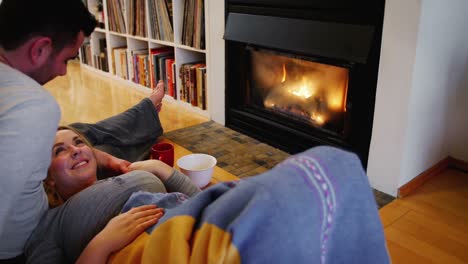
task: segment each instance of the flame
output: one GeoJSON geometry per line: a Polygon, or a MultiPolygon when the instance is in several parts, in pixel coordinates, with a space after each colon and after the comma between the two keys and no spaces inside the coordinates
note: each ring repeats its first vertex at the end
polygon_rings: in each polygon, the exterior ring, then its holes
{"type": "Polygon", "coordinates": [[[284,83],[286,80],[286,67],[284,63],[283,66],[283,75],[281,83],[284,83]]]}
{"type": "Polygon", "coordinates": [[[325,122],[325,117],[322,115],[314,113],[312,113],[311,118],[314,121],[319,125],[323,125],[325,122]]]}
{"type": "Polygon", "coordinates": [[[330,94],[328,98],[328,106],[332,109],[337,111],[343,109],[343,96],[338,94],[330,94]]]}
{"type": "Polygon", "coordinates": [[[264,101],[264,106],[268,108],[272,108],[276,105],[275,104],[273,100],[270,100],[268,99],[264,101]]]}
{"type": "Polygon", "coordinates": [[[324,118],[320,115],[317,116],[315,121],[320,125],[323,125],[325,122],[324,118]]]}
{"type": "Polygon", "coordinates": [[[308,99],[313,95],[314,95],[312,91],[307,85],[304,84],[299,87],[300,88],[295,87],[288,90],[288,92],[289,92],[294,95],[298,97],[305,98],[303,99],[308,99]]]}

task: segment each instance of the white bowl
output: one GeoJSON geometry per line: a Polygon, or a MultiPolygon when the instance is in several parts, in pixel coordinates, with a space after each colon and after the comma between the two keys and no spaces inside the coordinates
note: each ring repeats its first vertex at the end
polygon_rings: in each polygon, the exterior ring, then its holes
{"type": "Polygon", "coordinates": [[[199,188],[203,188],[210,182],[213,172],[213,170],[217,162],[216,158],[210,155],[206,154],[202,154],[196,153],[198,154],[190,154],[182,157],[178,159],[177,164],[181,172],[188,176],[199,188]]]}

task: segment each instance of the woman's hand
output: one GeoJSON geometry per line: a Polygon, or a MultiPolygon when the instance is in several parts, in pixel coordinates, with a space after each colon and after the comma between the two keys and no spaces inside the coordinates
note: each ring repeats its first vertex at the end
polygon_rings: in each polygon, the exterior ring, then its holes
{"type": "Polygon", "coordinates": [[[141,161],[132,163],[129,167],[130,171],[137,170],[142,170],[147,171],[152,173],[164,182],[168,180],[171,175],[173,174],[174,170],[172,167],[159,160],[150,159],[150,160],[141,161]]]}
{"type": "Polygon", "coordinates": [[[93,238],[82,253],[76,263],[105,263],[110,255],[112,253],[122,248],[131,242],[147,228],[157,223],[159,219],[163,216],[164,210],[153,205],[146,205],[142,206],[136,207],[111,219],[104,229],[93,238]]]}
{"type": "Polygon", "coordinates": [[[129,168],[130,162],[113,156],[107,153],[102,151],[95,148],[93,148],[93,151],[97,160],[98,166],[99,167],[101,168],[104,175],[106,177],[114,176],[129,172],[129,168]]]}
{"type": "Polygon", "coordinates": [[[108,161],[107,168],[112,171],[116,172],[117,175],[120,174],[126,173],[130,171],[128,167],[131,163],[129,161],[117,158],[118,157],[110,156],[109,160],[108,161]]]}
{"type": "Polygon", "coordinates": [[[164,209],[158,208],[154,205],[144,205],[142,206],[136,207],[111,219],[104,229],[97,235],[100,239],[105,240],[107,245],[115,251],[120,249],[132,241],[147,228],[157,223],[164,213],[164,209]]]}

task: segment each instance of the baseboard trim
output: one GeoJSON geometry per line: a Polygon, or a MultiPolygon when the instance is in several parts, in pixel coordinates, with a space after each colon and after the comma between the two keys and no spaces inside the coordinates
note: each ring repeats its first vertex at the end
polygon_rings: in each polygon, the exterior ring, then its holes
{"type": "Polygon", "coordinates": [[[452,168],[460,170],[466,172],[468,172],[468,162],[462,160],[456,159],[452,157],[449,157],[449,167],[452,168]]]}
{"type": "Polygon", "coordinates": [[[443,171],[448,168],[453,158],[449,157],[447,157],[436,164],[427,170],[423,172],[416,177],[405,184],[398,189],[398,198],[402,198],[411,194],[418,188],[424,184],[426,182],[442,172],[443,171]]]}

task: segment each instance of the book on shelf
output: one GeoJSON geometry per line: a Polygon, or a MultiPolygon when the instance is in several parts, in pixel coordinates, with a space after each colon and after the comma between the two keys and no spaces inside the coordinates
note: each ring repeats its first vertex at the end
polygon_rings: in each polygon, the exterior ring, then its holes
{"type": "Polygon", "coordinates": [[[154,0],[149,0],[148,3],[148,9],[150,21],[150,38],[155,39],[160,39],[160,34],[159,23],[158,23],[156,7],[154,0]]]}
{"type": "Polygon", "coordinates": [[[159,72],[160,74],[159,79],[164,81],[165,87],[165,93],[168,94],[169,94],[169,89],[167,75],[167,70],[166,61],[168,60],[172,60],[174,59],[174,55],[173,54],[171,55],[166,55],[159,58],[158,61],[160,72],[159,72]]]}
{"type": "Polygon", "coordinates": [[[194,1],[186,0],[184,2],[184,8],[183,25],[182,44],[189,46],[193,45],[192,44],[191,40],[193,40],[188,36],[191,36],[192,32],[193,22],[193,17],[192,10],[194,1]]]}
{"type": "Polygon", "coordinates": [[[98,61],[98,65],[94,67],[104,71],[109,72],[108,64],[107,51],[107,42],[105,38],[100,38],[98,42],[99,45],[98,50],[99,50],[97,56],[96,60],[98,61]]]}
{"type": "Polygon", "coordinates": [[[82,63],[86,64],[87,65],[92,66],[92,56],[91,49],[91,45],[88,40],[87,42],[83,43],[83,44],[80,49],[81,56],[80,58],[82,63]]]}
{"type": "Polygon", "coordinates": [[[97,45],[99,46],[95,47],[96,52],[94,52],[89,41],[85,42],[80,49],[81,56],[80,57],[81,62],[85,64],[104,71],[109,71],[108,66],[106,40],[107,39],[103,38],[98,40],[97,45]]]}
{"type": "Polygon", "coordinates": [[[206,69],[206,65],[202,65],[202,66],[196,68],[196,91],[198,101],[196,102],[196,106],[197,106],[203,110],[206,110],[206,103],[205,92],[203,92],[207,89],[204,89],[205,83],[204,79],[205,77],[206,69]]]}
{"type": "Polygon", "coordinates": [[[167,88],[167,94],[175,99],[176,99],[176,97],[174,85],[174,77],[173,66],[175,62],[175,59],[173,58],[167,58],[165,62],[166,73],[165,84],[167,88]]]}
{"type": "Polygon", "coordinates": [[[127,80],[129,79],[128,74],[127,47],[116,47],[112,49],[112,56],[113,74],[117,76],[127,80]]]}
{"type": "Polygon", "coordinates": [[[172,80],[172,88],[174,95],[174,99],[180,99],[180,93],[178,96],[177,89],[177,83],[176,79],[177,73],[177,66],[175,60],[174,63],[172,65],[172,71],[171,73],[172,77],[171,82],[172,80]]]}
{"type": "Polygon", "coordinates": [[[205,97],[207,87],[205,81],[203,81],[204,72],[206,72],[206,64],[203,62],[195,62],[191,63],[182,64],[180,70],[179,76],[181,80],[182,88],[181,86],[179,90],[180,96],[180,100],[187,102],[194,106],[200,107],[202,109],[206,109],[206,96],[205,97]]]}
{"type": "Polygon", "coordinates": [[[203,88],[205,89],[202,89],[202,98],[203,100],[202,109],[205,110],[208,108],[207,103],[207,86],[208,88],[207,74],[206,67],[203,71],[203,88]]]}
{"type": "Polygon", "coordinates": [[[185,0],[184,5],[183,25],[182,32],[182,44],[193,47],[199,49],[205,49],[205,41],[204,22],[205,18],[204,5],[204,0],[185,0]]]}
{"type": "Polygon", "coordinates": [[[151,38],[161,40],[173,42],[173,36],[172,8],[172,1],[170,1],[170,8],[167,0],[149,0],[148,2],[149,14],[151,22],[152,27],[150,28],[151,34],[151,38]]]}
{"type": "Polygon", "coordinates": [[[149,87],[148,76],[149,76],[148,63],[148,54],[137,54],[135,60],[136,58],[136,72],[139,73],[134,75],[136,75],[135,82],[143,86],[149,87]]]}
{"type": "MultiPolygon", "coordinates": [[[[155,88],[158,81],[161,80],[165,81],[166,77],[162,72],[164,67],[164,72],[166,67],[162,64],[165,59],[174,59],[174,48],[165,46],[165,47],[154,48],[150,50],[150,58],[151,80],[151,88],[155,88]]],[[[166,89],[168,88],[167,84],[166,86],[165,85],[166,89]]]]}
{"type": "Polygon", "coordinates": [[[180,66],[179,77],[181,81],[181,86],[179,89],[179,99],[186,102],[188,97],[188,89],[187,91],[188,85],[187,86],[188,78],[188,73],[190,65],[191,64],[183,64],[180,66]]]}
{"type": "Polygon", "coordinates": [[[115,32],[125,34],[127,33],[124,15],[126,14],[125,11],[125,5],[124,0],[107,0],[108,18],[108,26],[109,30],[115,32]]]}
{"type": "Polygon", "coordinates": [[[171,24],[173,23],[173,0],[165,0],[165,2],[168,12],[171,24]]]}
{"type": "Polygon", "coordinates": [[[129,79],[133,81],[135,83],[140,84],[141,82],[141,78],[146,76],[142,74],[148,74],[144,72],[143,73],[141,72],[145,70],[142,63],[145,57],[144,56],[148,56],[148,49],[137,49],[133,50],[130,50],[130,55],[131,67],[129,67],[129,79]],[[144,55],[142,56],[138,56],[140,55],[144,55]]]}
{"type": "Polygon", "coordinates": [[[146,15],[145,0],[127,0],[127,12],[128,24],[129,34],[142,37],[146,37],[146,15]]]}
{"type": "Polygon", "coordinates": [[[98,55],[94,55],[92,56],[93,64],[92,62],[93,66],[93,67],[97,68],[101,67],[99,65],[99,59],[98,61],[99,56],[98,55]]]}
{"type": "Polygon", "coordinates": [[[130,80],[129,74],[128,59],[128,53],[127,49],[120,51],[120,58],[123,78],[127,80],[130,80]]]}

